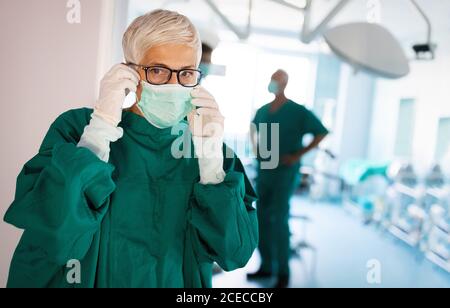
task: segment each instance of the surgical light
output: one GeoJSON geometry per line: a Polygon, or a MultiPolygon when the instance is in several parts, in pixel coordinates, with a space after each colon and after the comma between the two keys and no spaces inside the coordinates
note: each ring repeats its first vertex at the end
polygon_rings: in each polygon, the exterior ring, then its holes
{"type": "Polygon", "coordinates": [[[357,70],[362,70],[382,77],[395,79],[403,77],[409,74],[410,68],[408,59],[402,47],[396,38],[385,28],[378,24],[362,22],[356,22],[338,26],[329,30],[324,33],[324,37],[333,52],[344,61],[351,65],[357,70]]]}

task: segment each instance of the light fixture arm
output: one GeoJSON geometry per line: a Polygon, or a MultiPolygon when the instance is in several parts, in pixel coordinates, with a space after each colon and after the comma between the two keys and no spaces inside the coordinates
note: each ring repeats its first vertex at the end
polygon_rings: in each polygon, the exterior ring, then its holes
{"type": "Polygon", "coordinates": [[[427,25],[427,41],[426,43],[430,45],[432,44],[432,25],[430,20],[424,11],[419,5],[416,0],[410,0],[411,2],[419,13],[423,18],[425,21],[427,25]]]}
{"type": "Polygon", "coordinates": [[[291,9],[296,10],[302,12],[306,11],[305,10],[305,7],[301,7],[290,3],[284,0],[268,0],[274,2],[281,5],[291,9]]]}
{"type": "Polygon", "coordinates": [[[252,20],[253,0],[248,0],[248,10],[247,25],[244,31],[240,30],[237,26],[232,23],[228,17],[223,14],[213,1],[214,0],[204,0],[205,2],[210,8],[222,21],[228,28],[236,34],[239,39],[243,40],[247,39],[250,35],[251,32],[252,20]]]}
{"type": "Polygon", "coordinates": [[[306,5],[304,9],[304,21],[302,30],[301,35],[301,41],[306,44],[311,43],[315,38],[323,33],[326,27],[340,12],[351,0],[340,0],[324,19],[317,25],[315,29],[311,30],[310,28],[311,14],[312,0],[306,0],[306,5]]]}

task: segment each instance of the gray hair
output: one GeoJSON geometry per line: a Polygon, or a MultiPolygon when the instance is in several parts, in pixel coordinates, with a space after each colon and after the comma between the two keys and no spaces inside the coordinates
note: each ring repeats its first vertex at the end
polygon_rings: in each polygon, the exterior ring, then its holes
{"type": "Polygon", "coordinates": [[[197,64],[200,62],[202,50],[200,36],[196,28],[187,17],[176,12],[165,10],[155,10],[139,17],[133,21],[124,34],[122,43],[125,59],[128,63],[140,64],[146,52],[153,47],[171,43],[184,44],[194,48],[198,50],[197,64]]]}

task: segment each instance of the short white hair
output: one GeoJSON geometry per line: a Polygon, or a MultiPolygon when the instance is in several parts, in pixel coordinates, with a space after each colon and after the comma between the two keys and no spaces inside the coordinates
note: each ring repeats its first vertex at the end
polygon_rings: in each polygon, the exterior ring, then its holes
{"type": "Polygon", "coordinates": [[[202,49],[200,36],[197,30],[190,20],[185,16],[176,12],[165,10],[156,10],[150,12],[135,19],[128,28],[124,34],[122,42],[125,60],[128,63],[140,64],[146,52],[153,47],[171,43],[180,44],[185,44],[198,50],[197,59],[197,66],[201,58],[202,49]]]}

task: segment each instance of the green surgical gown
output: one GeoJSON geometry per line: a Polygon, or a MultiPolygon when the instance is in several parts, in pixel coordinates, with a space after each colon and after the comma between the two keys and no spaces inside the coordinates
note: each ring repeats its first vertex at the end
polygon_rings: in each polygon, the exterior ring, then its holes
{"type": "Polygon", "coordinates": [[[244,172],[241,162],[234,156],[224,160],[225,181],[217,185],[203,185],[199,183],[198,159],[194,158],[174,158],[171,154],[171,146],[183,131],[173,134],[171,129],[160,130],[152,126],[143,118],[126,110],[120,125],[124,130],[124,137],[112,144],[109,163],[103,162],[88,149],[76,147],[85,127],[89,123],[92,109],[79,109],[64,113],[51,126],[37,155],[25,165],[17,180],[15,199],[5,215],[5,221],[25,230],[13,257],[7,287],[211,287],[213,261],[228,271],[245,266],[257,245],[258,239],[256,211],[252,206],[256,196],[244,172]],[[67,277],[72,269],[70,260],[80,261],[81,283],[71,284],[67,277]]]}
{"type": "MultiPolygon", "coordinates": [[[[285,166],[280,163],[277,168],[268,170],[259,168],[257,181],[258,201],[259,239],[260,237],[259,249],[262,261],[261,270],[270,273],[276,273],[281,276],[289,276],[289,239],[290,235],[289,224],[289,201],[300,180],[299,172],[300,162],[291,166],[285,166]]],[[[317,136],[329,133],[315,115],[303,106],[289,100],[275,112],[270,112],[271,104],[266,105],[259,109],[253,121],[261,136],[260,124],[268,124],[267,135],[267,149],[272,150],[278,144],[272,140],[277,140],[276,136],[272,136],[270,124],[279,124],[279,132],[278,141],[280,160],[283,155],[295,153],[303,148],[302,140],[307,133],[317,136]]],[[[259,161],[265,160],[259,157],[259,161]]]]}
{"type": "MultiPolygon", "coordinates": [[[[314,136],[324,135],[328,134],[328,131],[314,114],[305,107],[290,100],[274,112],[270,111],[272,104],[266,104],[258,110],[253,121],[259,133],[261,124],[268,124],[267,135],[267,148],[270,149],[278,144],[280,157],[287,154],[292,154],[304,148],[303,139],[305,135],[310,134],[314,136]],[[272,136],[270,126],[272,124],[279,124],[279,136],[272,136]],[[278,137],[277,142],[271,143],[278,137]]],[[[286,167],[280,164],[275,170],[265,170],[271,175],[286,172],[291,172],[286,169],[298,169],[300,163],[294,166],[286,167]]],[[[264,159],[258,157],[259,160],[270,160],[270,158],[264,159]]]]}

